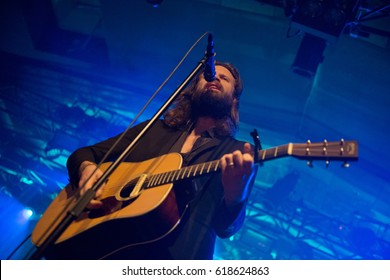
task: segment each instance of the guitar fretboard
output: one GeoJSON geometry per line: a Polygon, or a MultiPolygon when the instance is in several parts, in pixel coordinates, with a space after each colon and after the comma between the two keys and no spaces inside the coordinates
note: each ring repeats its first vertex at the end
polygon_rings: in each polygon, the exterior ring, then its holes
{"type": "MultiPolygon", "coordinates": [[[[302,159],[307,159],[342,160],[356,160],[358,156],[358,148],[357,141],[346,141],[342,140],[339,142],[334,142],[312,143],[309,141],[304,144],[295,144],[291,143],[271,148],[258,151],[254,161],[257,163],[269,160],[286,156],[293,156],[302,159]]],[[[176,170],[155,174],[146,177],[146,188],[158,186],[175,182],[181,180],[188,179],[220,171],[219,160],[212,161],[189,166],[176,170]]]]}
{"type": "MultiPolygon", "coordinates": [[[[148,181],[146,188],[151,188],[153,187],[171,183],[181,180],[188,179],[205,175],[213,173],[220,171],[219,160],[216,160],[208,162],[189,166],[176,170],[160,173],[152,175],[147,179],[148,181]]],[[[284,145],[272,148],[258,151],[258,157],[256,162],[266,161],[267,160],[288,155],[289,149],[289,145],[284,145]]]]}
{"type": "Polygon", "coordinates": [[[267,149],[261,150],[258,151],[258,157],[256,163],[285,156],[291,154],[292,148],[292,144],[285,144],[287,145],[283,145],[267,149]]]}
{"type": "Polygon", "coordinates": [[[212,173],[218,172],[220,171],[219,160],[212,161],[199,164],[189,166],[176,170],[155,174],[149,177],[148,180],[147,188],[149,188],[161,185],[172,183],[177,181],[205,175],[212,173]]]}

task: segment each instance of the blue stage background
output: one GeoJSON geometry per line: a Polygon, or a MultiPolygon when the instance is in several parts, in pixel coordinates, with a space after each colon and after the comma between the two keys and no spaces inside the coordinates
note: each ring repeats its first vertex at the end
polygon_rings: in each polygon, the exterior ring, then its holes
{"type": "MultiPolygon", "coordinates": [[[[355,25],[367,33],[347,29],[339,36],[326,39],[323,61],[309,78],[293,72],[291,67],[297,55],[304,33],[322,36],[318,31],[295,25],[286,14],[287,9],[276,4],[287,1],[193,1],[165,0],[156,9],[147,1],[86,1],[56,1],[42,0],[30,5],[27,1],[3,1],[0,11],[1,44],[0,101],[1,138],[0,143],[0,259],[6,259],[32,231],[36,222],[54,197],[68,182],[65,165],[68,155],[78,147],[94,143],[123,131],[196,40],[207,31],[213,32],[218,60],[233,62],[238,68],[244,81],[244,92],[240,106],[240,130],[236,137],[251,142],[250,131],[258,129],[264,149],[292,142],[296,143],[346,140],[359,140],[359,161],[350,163],[350,168],[341,168],[341,162],[331,162],[328,168],[322,161],[315,161],[312,169],[305,162],[294,158],[284,158],[266,162],[260,167],[248,206],[246,222],[242,229],[230,239],[217,241],[215,259],[390,259],[390,155],[388,126],[390,122],[390,37],[388,9],[380,12],[383,17],[355,25]]],[[[186,60],[141,117],[139,122],[151,117],[202,58],[207,42],[205,37],[190,53],[186,60]]],[[[28,240],[11,258],[22,259],[32,246],[28,240]]],[[[359,12],[363,13],[375,9],[374,1],[363,1],[365,5],[359,12]]],[[[308,60],[317,47],[310,46],[301,59],[308,60]]]]}

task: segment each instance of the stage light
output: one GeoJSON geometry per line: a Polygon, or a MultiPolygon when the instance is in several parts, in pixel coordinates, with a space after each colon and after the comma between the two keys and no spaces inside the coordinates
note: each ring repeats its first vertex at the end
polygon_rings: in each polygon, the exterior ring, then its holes
{"type": "Polygon", "coordinates": [[[151,3],[153,7],[156,8],[164,1],[162,0],[147,0],[148,3],[149,1],[150,5],[151,3]]]}
{"type": "Polygon", "coordinates": [[[29,208],[26,208],[22,210],[22,215],[26,221],[30,219],[32,216],[33,218],[34,213],[33,209],[29,208]]]}

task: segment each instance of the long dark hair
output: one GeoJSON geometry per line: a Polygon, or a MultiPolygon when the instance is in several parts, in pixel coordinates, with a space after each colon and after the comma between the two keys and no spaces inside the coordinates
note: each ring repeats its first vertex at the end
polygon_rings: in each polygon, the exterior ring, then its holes
{"type": "MultiPolygon", "coordinates": [[[[190,121],[196,121],[197,116],[193,115],[191,104],[191,98],[202,75],[200,72],[182,92],[175,102],[173,107],[164,114],[164,121],[169,127],[182,128],[190,121]]],[[[230,114],[225,118],[217,122],[216,133],[221,136],[234,135],[238,129],[239,121],[239,102],[243,89],[242,80],[236,67],[229,63],[225,63],[217,61],[216,64],[224,67],[230,71],[235,80],[234,93],[234,98],[230,114]]]]}

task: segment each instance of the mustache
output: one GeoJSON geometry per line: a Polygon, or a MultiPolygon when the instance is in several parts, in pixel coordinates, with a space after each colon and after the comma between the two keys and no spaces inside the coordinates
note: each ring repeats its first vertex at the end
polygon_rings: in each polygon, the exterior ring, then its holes
{"type": "Polygon", "coordinates": [[[204,91],[206,91],[210,90],[211,87],[216,87],[218,90],[223,91],[223,87],[221,83],[219,81],[215,80],[214,81],[206,83],[204,87],[204,91]]]}

